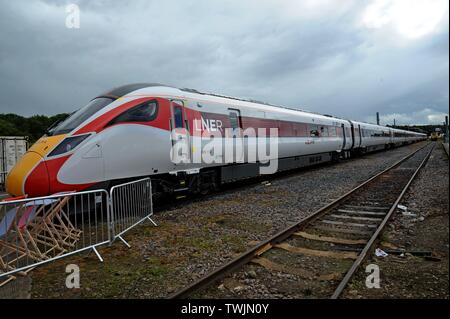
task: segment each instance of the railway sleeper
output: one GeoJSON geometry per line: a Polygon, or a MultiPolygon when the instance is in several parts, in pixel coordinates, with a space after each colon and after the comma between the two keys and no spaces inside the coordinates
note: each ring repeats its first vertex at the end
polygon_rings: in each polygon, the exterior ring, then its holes
{"type": "Polygon", "coordinates": [[[319,275],[307,270],[300,268],[290,266],[280,263],[275,262],[269,259],[262,257],[251,259],[251,263],[255,264],[264,268],[269,271],[273,271],[283,273],[291,274],[303,279],[308,280],[314,280],[327,281],[336,280],[342,278],[343,274],[342,272],[333,272],[325,274],[319,275]]]}
{"type": "Polygon", "coordinates": [[[335,233],[340,235],[340,236],[344,235],[351,236],[359,235],[357,236],[364,236],[368,238],[372,235],[372,232],[358,229],[352,229],[337,227],[333,226],[313,225],[313,230],[321,232],[326,232],[327,234],[331,233],[335,233]]]}
{"type": "Polygon", "coordinates": [[[285,242],[292,246],[297,247],[301,247],[306,249],[310,249],[316,251],[332,251],[336,250],[335,247],[362,247],[368,242],[360,237],[356,239],[349,239],[336,237],[324,236],[319,236],[313,235],[309,233],[303,233],[301,232],[294,235],[291,240],[285,242]]]}
{"type": "Polygon", "coordinates": [[[365,211],[357,210],[341,209],[337,209],[337,212],[342,213],[354,215],[358,215],[373,216],[384,216],[388,213],[386,212],[377,212],[365,211]]]}
{"type": "Polygon", "coordinates": [[[382,218],[369,217],[351,216],[346,215],[342,214],[332,214],[328,216],[331,217],[339,219],[347,219],[361,221],[368,221],[381,222],[382,220],[382,218]]]}
{"type": "Polygon", "coordinates": [[[375,229],[379,226],[372,224],[353,223],[347,222],[337,221],[326,219],[324,219],[320,221],[321,223],[335,225],[351,227],[355,227],[366,228],[375,229]]]}
{"type": "Polygon", "coordinates": [[[262,257],[258,257],[251,260],[251,263],[261,266],[270,271],[275,271],[279,272],[292,274],[299,277],[304,279],[308,279],[312,280],[315,276],[315,274],[307,270],[286,265],[275,262],[267,258],[262,257]]]}
{"type": "Polygon", "coordinates": [[[320,241],[336,244],[358,245],[365,244],[367,243],[367,240],[363,239],[351,239],[335,237],[320,235],[318,235],[301,231],[293,234],[294,236],[298,236],[307,239],[311,240],[320,241]]]}
{"type": "Polygon", "coordinates": [[[280,243],[273,246],[276,248],[280,248],[292,253],[296,253],[306,255],[320,257],[325,257],[339,259],[357,259],[357,254],[353,252],[338,252],[327,250],[319,250],[302,247],[293,246],[287,243],[280,243]]]}
{"type": "Polygon", "coordinates": [[[363,209],[372,210],[380,210],[387,211],[391,208],[390,207],[384,206],[369,206],[351,205],[343,205],[344,209],[350,209],[365,210],[363,209]]]}

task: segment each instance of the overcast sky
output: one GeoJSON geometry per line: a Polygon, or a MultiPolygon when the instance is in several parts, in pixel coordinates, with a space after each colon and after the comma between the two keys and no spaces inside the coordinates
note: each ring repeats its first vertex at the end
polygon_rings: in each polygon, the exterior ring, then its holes
{"type": "Polygon", "coordinates": [[[380,111],[382,124],[390,124],[395,117],[398,124],[424,123],[441,123],[449,105],[449,17],[448,0],[296,0],[279,0],[131,1],[74,1],[0,0],[0,113],[12,112],[24,115],[61,113],[75,110],[103,91],[124,84],[138,82],[154,82],[253,99],[364,121],[375,121],[375,111],[380,111]],[[76,3],[80,9],[80,28],[66,28],[66,5],[76,3]]]}

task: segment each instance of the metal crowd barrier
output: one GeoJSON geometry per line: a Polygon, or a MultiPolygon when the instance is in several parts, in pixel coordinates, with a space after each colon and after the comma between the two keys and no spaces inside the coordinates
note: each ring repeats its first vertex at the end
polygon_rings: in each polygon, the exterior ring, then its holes
{"type": "Polygon", "coordinates": [[[119,238],[127,247],[131,246],[123,239],[122,235],[145,220],[149,220],[156,227],[156,223],[151,219],[153,213],[152,190],[150,178],[146,178],[118,185],[111,188],[110,192],[111,204],[111,214],[112,236],[113,240],[119,238]]]}
{"type": "Polygon", "coordinates": [[[111,243],[118,238],[129,247],[131,246],[123,239],[122,235],[146,219],[156,226],[151,217],[153,213],[152,192],[150,178],[135,181],[114,186],[109,193],[105,190],[94,190],[90,191],[61,193],[49,196],[0,201],[0,287],[13,279],[15,274],[25,275],[36,266],[87,250],[93,250],[99,259],[103,260],[96,247],[106,244],[111,243]]]}

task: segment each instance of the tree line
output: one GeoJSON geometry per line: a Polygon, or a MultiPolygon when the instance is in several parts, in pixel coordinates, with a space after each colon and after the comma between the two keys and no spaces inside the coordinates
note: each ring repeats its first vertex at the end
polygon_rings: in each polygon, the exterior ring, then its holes
{"type": "Polygon", "coordinates": [[[47,129],[55,122],[66,118],[69,114],[65,113],[57,114],[52,116],[40,115],[34,115],[30,117],[25,117],[15,114],[10,113],[6,114],[0,114],[0,136],[27,136],[30,144],[34,143],[38,139],[45,134],[47,129]]]}

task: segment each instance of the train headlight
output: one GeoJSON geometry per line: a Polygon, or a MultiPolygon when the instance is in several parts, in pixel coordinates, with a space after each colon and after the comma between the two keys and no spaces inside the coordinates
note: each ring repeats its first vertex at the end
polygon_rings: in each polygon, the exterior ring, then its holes
{"type": "Polygon", "coordinates": [[[71,151],[87,138],[90,134],[83,134],[85,135],[81,135],[69,137],[65,139],[48,155],[49,157],[58,155],[66,153],[71,151]]]}

